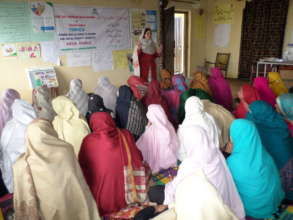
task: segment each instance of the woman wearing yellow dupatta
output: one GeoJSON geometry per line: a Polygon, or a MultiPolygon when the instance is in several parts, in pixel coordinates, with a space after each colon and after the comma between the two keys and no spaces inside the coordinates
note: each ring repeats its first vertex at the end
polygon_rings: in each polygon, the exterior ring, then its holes
{"type": "Polygon", "coordinates": [[[26,151],[16,162],[13,167],[14,177],[14,203],[15,215],[14,220],[101,220],[97,210],[95,202],[85,181],[78,163],[74,155],[73,149],[71,145],[59,139],[50,122],[41,119],[31,123],[28,127],[26,137],[26,151]]]}
{"type": "Polygon", "coordinates": [[[285,85],[279,73],[277,72],[270,72],[268,75],[269,85],[270,87],[273,91],[276,96],[282,95],[283,94],[288,93],[288,89],[285,85]]]}
{"type": "Polygon", "coordinates": [[[201,89],[208,93],[208,94],[212,96],[212,93],[208,83],[208,81],[205,74],[201,72],[195,72],[197,73],[193,73],[193,78],[190,84],[190,88],[195,89],[201,89]]]}
{"type": "Polygon", "coordinates": [[[58,134],[59,138],[65,141],[73,146],[76,155],[77,157],[84,137],[91,133],[87,123],[83,117],[81,116],[79,111],[72,101],[68,98],[64,96],[59,96],[52,101],[53,108],[57,114],[53,120],[53,124],[54,128],[58,134]]]}

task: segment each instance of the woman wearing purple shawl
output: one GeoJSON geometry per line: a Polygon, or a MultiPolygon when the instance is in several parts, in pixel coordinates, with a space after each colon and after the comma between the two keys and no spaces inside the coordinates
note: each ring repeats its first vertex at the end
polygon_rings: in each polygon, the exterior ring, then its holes
{"type": "Polygon", "coordinates": [[[228,82],[229,81],[226,81],[220,69],[216,67],[211,69],[211,76],[210,76],[208,81],[210,88],[212,91],[214,99],[217,104],[221,105],[227,109],[227,110],[232,111],[232,104],[233,100],[232,95],[231,88],[228,82]]]}

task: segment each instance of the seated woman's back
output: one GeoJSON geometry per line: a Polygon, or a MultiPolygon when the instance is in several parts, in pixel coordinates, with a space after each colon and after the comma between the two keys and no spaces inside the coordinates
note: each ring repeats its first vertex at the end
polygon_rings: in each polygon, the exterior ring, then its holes
{"type": "Polygon", "coordinates": [[[13,166],[15,187],[14,188],[14,200],[15,220],[26,219],[42,219],[69,220],[73,219],[78,220],[95,220],[100,219],[99,215],[92,196],[83,176],[75,156],[72,146],[59,139],[51,124],[47,121],[40,119],[30,124],[27,130],[26,153],[19,158],[13,166]]]}
{"type": "Polygon", "coordinates": [[[101,214],[103,216],[119,210],[126,207],[129,203],[143,201],[146,199],[146,189],[145,172],[141,155],[135,144],[134,140],[130,133],[126,130],[121,130],[116,127],[115,123],[109,113],[103,112],[95,112],[90,119],[90,126],[93,132],[84,138],[79,155],[79,161],[86,180],[91,190],[101,214]],[[128,172],[127,168],[132,169],[132,175],[128,172]],[[131,199],[132,194],[137,198],[131,199]]]}
{"type": "Polygon", "coordinates": [[[233,122],[230,129],[230,134],[233,147],[231,155],[227,159],[228,166],[230,170],[238,190],[245,208],[246,215],[255,218],[270,218],[278,209],[278,207],[284,197],[284,193],[282,189],[278,170],[273,160],[263,146],[256,127],[252,122],[244,119],[238,119],[233,122]]]}

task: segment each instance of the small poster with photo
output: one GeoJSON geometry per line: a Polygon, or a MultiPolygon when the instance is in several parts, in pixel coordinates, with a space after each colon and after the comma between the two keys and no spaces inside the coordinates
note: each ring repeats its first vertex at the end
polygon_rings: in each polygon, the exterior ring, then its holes
{"type": "Polygon", "coordinates": [[[53,67],[49,67],[47,68],[43,68],[29,69],[27,70],[27,74],[30,85],[31,88],[34,89],[45,85],[49,88],[55,88],[59,86],[57,76],[55,71],[53,67]]]}

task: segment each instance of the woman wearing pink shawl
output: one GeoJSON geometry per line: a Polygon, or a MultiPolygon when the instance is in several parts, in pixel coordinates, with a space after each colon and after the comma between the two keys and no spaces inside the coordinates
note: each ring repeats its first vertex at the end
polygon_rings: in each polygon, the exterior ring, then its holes
{"type": "Polygon", "coordinates": [[[269,86],[269,82],[268,82],[267,78],[263,77],[256,77],[254,80],[253,85],[257,90],[259,94],[261,100],[265,101],[274,107],[275,107],[276,101],[276,97],[275,95],[269,86]]]}
{"type": "Polygon", "coordinates": [[[166,114],[161,106],[156,104],[153,104],[148,107],[147,117],[149,122],[144,133],[138,140],[136,144],[142,153],[144,159],[150,167],[152,171],[152,173],[156,173],[162,169],[166,169],[176,165],[177,161],[176,153],[178,149],[179,145],[179,141],[176,133],[174,128],[167,118],[166,114]]]}
{"type": "Polygon", "coordinates": [[[6,89],[2,94],[2,98],[0,102],[0,135],[7,121],[9,121],[12,117],[12,112],[11,107],[15,99],[20,99],[20,95],[16,90],[12,89],[6,89]]]}
{"type": "Polygon", "coordinates": [[[177,74],[172,77],[172,82],[174,89],[175,89],[181,92],[182,93],[187,90],[188,86],[187,88],[187,85],[185,81],[185,78],[183,74],[177,74]]]}
{"type": "Polygon", "coordinates": [[[166,101],[170,111],[172,119],[172,122],[176,125],[178,124],[177,119],[177,111],[179,107],[180,102],[180,98],[181,92],[175,89],[171,89],[167,90],[161,89],[161,94],[166,101]]]}
{"type": "Polygon", "coordinates": [[[210,88],[212,91],[214,99],[216,103],[217,104],[221,105],[227,109],[227,110],[232,111],[232,106],[233,100],[232,95],[231,88],[229,84],[225,79],[220,69],[216,67],[211,69],[211,76],[210,76],[208,81],[210,88]]]}

